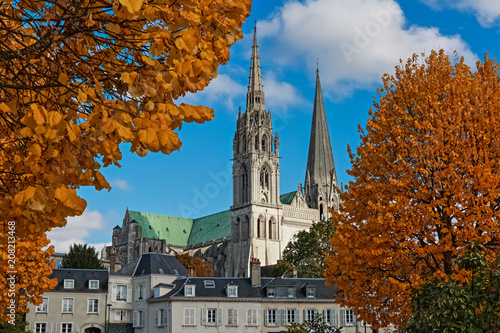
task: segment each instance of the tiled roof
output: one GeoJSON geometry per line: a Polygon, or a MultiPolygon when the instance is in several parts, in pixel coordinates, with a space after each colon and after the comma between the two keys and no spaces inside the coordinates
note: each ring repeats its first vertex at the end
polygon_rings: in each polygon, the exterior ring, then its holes
{"type": "Polygon", "coordinates": [[[200,244],[225,237],[231,237],[231,212],[228,210],[200,218],[194,220],[194,224],[189,238],[188,245],[196,245],[200,244]]]}
{"type": "Polygon", "coordinates": [[[61,268],[59,269],[53,269],[52,274],[48,276],[50,279],[57,278],[58,284],[54,287],[53,292],[74,292],[97,293],[107,292],[108,288],[108,281],[109,273],[107,269],[65,269],[61,268]],[[89,289],[89,280],[99,280],[99,289],[89,289]],[[74,280],[74,288],[70,289],[64,289],[64,280],[74,280]]]}
{"type": "Polygon", "coordinates": [[[290,205],[290,204],[295,196],[296,192],[297,191],[295,191],[280,195],[280,202],[283,204],[290,205]]]}
{"type": "Polygon", "coordinates": [[[128,264],[114,274],[116,275],[129,276],[137,276],[155,274],[159,274],[181,276],[186,276],[186,270],[182,264],[172,255],[167,254],[149,253],[144,253],[139,259],[128,264]]]}
{"type": "Polygon", "coordinates": [[[142,237],[156,239],[165,239],[167,244],[184,247],[187,246],[194,220],[192,219],[153,214],[133,211],[128,211],[131,221],[134,220],[142,227],[142,237]]]}
{"type": "Polygon", "coordinates": [[[172,283],[176,286],[169,292],[157,300],[176,299],[187,299],[192,297],[184,297],[184,289],[185,285],[195,285],[195,299],[200,298],[228,298],[226,289],[228,285],[234,286],[238,286],[238,294],[237,298],[267,298],[267,287],[295,287],[297,296],[288,300],[306,299],[315,300],[332,300],[336,299],[337,287],[325,285],[325,279],[293,278],[261,278],[261,286],[252,287],[250,278],[241,278],[197,277],[195,278],[179,278],[172,283]],[[316,298],[307,298],[306,291],[308,286],[312,286],[316,288],[316,298]],[[206,287],[204,282],[209,280],[214,282],[214,287],[206,287]]]}

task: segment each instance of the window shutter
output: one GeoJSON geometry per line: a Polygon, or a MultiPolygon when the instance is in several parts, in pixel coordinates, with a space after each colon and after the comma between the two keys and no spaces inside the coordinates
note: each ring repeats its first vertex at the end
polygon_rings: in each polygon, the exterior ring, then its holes
{"type": "Polygon", "coordinates": [[[294,311],[294,317],[293,319],[294,323],[299,323],[299,310],[297,309],[292,310],[294,311]]]}
{"type": "Polygon", "coordinates": [[[227,309],[226,321],[226,325],[231,325],[233,320],[233,309],[227,309]]]}
{"type": "Polygon", "coordinates": [[[258,324],[258,310],[259,309],[255,308],[253,310],[254,317],[253,318],[253,323],[256,327],[258,324]]]}
{"type": "Polygon", "coordinates": [[[357,319],[355,315],[353,313],[353,321],[354,325],[357,325],[357,319]]]}
{"type": "Polygon", "coordinates": [[[234,310],[233,308],[233,321],[234,325],[238,326],[239,324],[239,313],[238,315],[239,309],[235,308],[234,310]]]}
{"type": "Polygon", "coordinates": [[[133,311],[133,327],[138,327],[138,311],[133,311]]]}
{"type": "Polygon", "coordinates": [[[184,308],[183,319],[183,325],[188,325],[189,323],[188,319],[190,314],[190,309],[186,308],[184,308]]]}
{"type": "Polygon", "coordinates": [[[127,290],[126,301],[127,303],[131,303],[132,299],[132,287],[131,285],[127,285],[127,290]]]}
{"type": "Polygon", "coordinates": [[[251,311],[253,309],[247,308],[246,311],[246,324],[247,326],[250,325],[251,311]]]}
{"type": "Polygon", "coordinates": [[[48,323],[47,326],[47,333],[52,333],[52,323],[48,323]]]}
{"type": "MultiPolygon", "coordinates": [[[[282,314],[282,326],[286,326],[287,324],[287,315],[286,311],[288,310],[284,309],[283,309],[281,310],[282,314]]],[[[280,311],[279,309],[278,311],[280,311]]]]}
{"type": "Polygon", "coordinates": [[[160,314],[160,310],[158,308],[155,312],[155,326],[159,326],[160,325],[159,318],[160,314]]]}
{"type": "Polygon", "coordinates": [[[163,310],[163,319],[162,324],[165,325],[167,324],[167,318],[168,312],[166,308],[164,309],[163,310]]]}
{"type": "Polygon", "coordinates": [[[332,325],[337,327],[338,325],[338,321],[337,310],[335,309],[331,309],[331,321],[332,325]]]}
{"type": "Polygon", "coordinates": [[[318,310],[316,309],[314,309],[314,318],[315,320],[318,316],[318,310]]]}
{"type": "MultiPolygon", "coordinates": [[[[330,310],[324,309],[323,310],[323,322],[328,325],[332,325],[330,324],[332,323],[327,320],[328,319],[327,316],[327,312],[330,310]]],[[[331,318],[330,316],[330,321],[331,319],[331,318]]],[[[331,311],[330,314],[331,315],[331,311]]]]}
{"type": "Polygon", "coordinates": [[[140,322],[141,327],[145,327],[145,313],[146,315],[145,311],[140,311],[140,318],[141,324],[140,322]]]}
{"type": "Polygon", "coordinates": [[[269,326],[269,311],[270,310],[266,309],[265,308],[264,313],[265,326],[269,326]]]}
{"type": "Polygon", "coordinates": [[[112,286],[112,301],[116,301],[117,299],[117,287],[114,283],[112,286]]]}
{"type": "Polygon", "coordinates": [[[340,309],[340,324],[341,326],[345,326],[346,322],[345,324],[345,314],[346,316],[345,311],[347,310],[343,309],[340,309]]]}
{"type": "Polygon", "coordinates": [[[223,312],[221,308],[218,308],[217,311],[217,325],[222,325],[223,321],[223,312]]]}
{"type": "Polygon", "coordinates": [[[275,310],[276,316],[276,325],[279,326],[281,325],[281,310],[277,309],[275,310]]]}
{"type": "Polygon", "coordinates": [[[135,291],[134,300],[137,301],[139,300],[139,287],[137,284],[135,287],[135,291]]]}
{"type": "Polygon", "coordinates": [[[309,320],[311,319],[307,317],[307,309],[303,309],[303,322],[304,322],[309,319],[309,320]]]}
{"type": "Polygon", "coordinates": [[[206,325],[207,323],[206,309],[204,308],[202,308],[201,311],[201,323],[202,325],[206,325]]]}

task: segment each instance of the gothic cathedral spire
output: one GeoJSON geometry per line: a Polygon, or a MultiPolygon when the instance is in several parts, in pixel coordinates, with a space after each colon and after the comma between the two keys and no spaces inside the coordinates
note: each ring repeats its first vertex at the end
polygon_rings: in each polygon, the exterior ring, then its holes
{"type": "Polygon", "coordinates": [[[304,192],[308,206],[312,208],[320,209],[321,217],[326,211],[326,207],[337,207],[338,203],[338,197],[336,193],[338,186],[330,138],[328,128],[319,75],[319,71],[317,68],[315,98],[314,102],[309,149],[306,171],[305,184],[304,192]]]}
{"type": "Polygon", "coordinates": [[[265,100],[263,88],[261,71],[257,40],[257,31],[255,25],[254,32],[251,60],[250,72],[248,89],[247,96],[247,103],[246,108],[247,112],[251,112],[255,109],[260,110],[265,110],[265,100]]]}

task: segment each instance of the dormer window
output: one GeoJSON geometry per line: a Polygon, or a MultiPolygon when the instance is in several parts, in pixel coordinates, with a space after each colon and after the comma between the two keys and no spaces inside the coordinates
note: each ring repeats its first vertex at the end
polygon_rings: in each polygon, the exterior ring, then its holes
{"type": "Polygon", "coordinates": [[[236,286],[227,286],[227,296],[230,297],[237,297],[238,295],[238,287],[236,286]]]}
{"type": "Polygon", "coordinates": [[[316,296],[316,288],[314,287],[306,287],[306,297],[309,298],[315,298],[316,296]]]}
{"type": "Polygon", "coordinates": [[[215,288],[215,284],[214,280],[204,280],[204,284],[205,288],[215,288]]]}
{"type": "Polygon", "coordinates": [[[74,279],[64,279],[64,289],[74,289],[74,279]]]}
{"type": "Polygon", "coordinates": [[[89,280],[89,289],[99,289],[99,280],[89,280]]]}
{"type": "Polygon", "coordinates": [[[187,297],[195,297],[195,285],[186,285],[184,288],[184,296],[187,297]]]}
{"type": "Polygon", "coordinates": [[[296,296],[296,291],[294,287],[288,287],[287,297],[290,298],[295,298],[296,296]]]}
{"type": "Polygon", "coordinates": [[[267,296],[270,297],[275,297],[275,288],[267,288],[267,296]]]}

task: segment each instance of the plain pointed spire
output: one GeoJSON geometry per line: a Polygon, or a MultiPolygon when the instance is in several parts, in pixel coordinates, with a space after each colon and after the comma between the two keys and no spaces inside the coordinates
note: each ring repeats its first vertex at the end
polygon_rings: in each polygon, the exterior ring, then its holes
{"type": "Polygon", "coordinates": [[[265,105],[263,88],[259,53],[258,49],[257,36],[257,25],[254,28],[254,33],[252,49],[251,61],[249,81],[247,96],[247,111],[251,111],[254,107],[259,106],[265,110],[265,105]]]}
{"type": "Polygon", "coordinates": [[[331,188],[337,188],[337,180],[331,144],[327,122],[321,87],[319,73],[319,69],[316,70],[316,87],[312,121],[311,128],[310,142],[306,172],[305,186],[306,194],[310,195],[312,206],[314,207],[313,201],[315,202],[320,191],[328,197],[323,199],[330,199],[331,188]]]}

